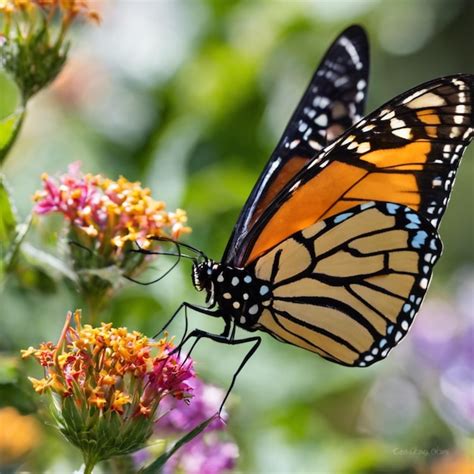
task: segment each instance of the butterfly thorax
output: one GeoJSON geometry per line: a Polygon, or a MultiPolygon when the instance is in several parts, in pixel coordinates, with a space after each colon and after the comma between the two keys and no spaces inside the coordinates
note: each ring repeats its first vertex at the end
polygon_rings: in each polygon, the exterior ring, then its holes
{"type": "Polygon", "coordinates": [[[249,329],[254,327],[264,308],[270,304],[272,299],[272,288],[269,282],[258,278],[250,271],[215,262],[211,260],[207,260],[193,267],[193,281],[195,288],[199,291],[205,290],[208,296],[207,300],[216,303],[222,311],[224,318],[232,318],[238,326],[249,329]]]}

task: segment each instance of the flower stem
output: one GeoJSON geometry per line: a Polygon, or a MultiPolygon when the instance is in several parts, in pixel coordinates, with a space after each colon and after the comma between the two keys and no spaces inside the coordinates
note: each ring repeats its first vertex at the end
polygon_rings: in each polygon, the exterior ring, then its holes
{"type": "Polygon", "coordinates": [[[84,473],[82,474],[92,474],[94,468],[96,463],[96,460],[94,456],[88,455],[84,453],[84,458],[85,464],[84,473]]]}

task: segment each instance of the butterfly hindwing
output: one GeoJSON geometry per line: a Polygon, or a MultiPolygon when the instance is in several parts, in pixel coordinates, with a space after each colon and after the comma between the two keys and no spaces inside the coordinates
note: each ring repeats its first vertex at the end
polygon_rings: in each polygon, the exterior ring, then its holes
{"type": "Polygon", "coordinates": [[[342,212],[356,205],[371,201],[389,201],[410,207],[428,220],[437,228],[446,207],[461,156],[473,136],[473,112],[472,108],[474,83],[474,75],[459,75],[438,79],[422,85],[397,97],[357,124],[302,169],[286,186],[269,206],[258,222],[236,250],[235,265],[245,266],[261,255],[293,234],[320,220],[342,212]]]}
{"type": "Polygon", "coordinates": [[[339,36],[328,50],[292,116],[280,140],[249,197],[242,211],[223,257],[223,261],[232,262],[236,248],[277,194],[306,164],[328,144],[333,141],[355,123],[363,116],[368,82],[369,58],[367,36],[360,26],[350,26],[339,36]]]}
{"type": "Polygon", "coordinates": [[[419,308],[429,284],[433,267],[441,252],[441,243],[433,226],[411,208],[394,203],[372,202],[354,207],[345,212],[314,224],[295,234],[255,261],[252,266],[257,278],[269,281],[272,286],[273,297],[270,305],[264,309],[258,321],[258,328],[271,334],[279,340],[313,351],[334,362],[351,366],[367,366],[383,358],[406,334],[419,308]]]}

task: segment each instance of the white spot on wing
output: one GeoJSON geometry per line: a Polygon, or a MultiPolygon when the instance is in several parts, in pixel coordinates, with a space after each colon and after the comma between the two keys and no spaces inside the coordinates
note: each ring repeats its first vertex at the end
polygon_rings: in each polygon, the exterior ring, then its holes
{"type": "Polygon", "coordinates": [[[396,118],[391,119],[390,124],[391,128],[393,128],[393,129],[405,127],[406,125],[404,121],[399,119],[395,117],[396,118]]]}
{"type": "Polygon", "coordinates": [[[360,90],[361,90],[365,88],[367,84],[365,80],[364,79],[360,79],[357,84],[357,89],[360,90]]]}
{"type": "Polygon", "coordinates": [[[364,142],[360,144],[359,144],[357,148],[357,153],[361,154],[370,151],[371,147],[370,143],[368,142],[364,142]]]}
{"type": "Polygon", "coordinates": [[[318,142],[313,140],[309,140],[308,143],[311,148],[318,151],[322,149],[322,145],[318,142]]]}
{"type": "Polygon", "coordinates": [[[314,121],[315,124],[320,126],[322,127],[326,127],[328,123],[328,118],[326,114],[322,114],[318,116],[314,121]]]}
{"type": "Polygon", "coordinates": [[[431,92],[429,92],[417,97],[406,104],[408,108],[415,109],[427,107],[434,107],[439,106],[446,105],[446,102],[443,97],[431,92]]]}
{"type": "Polygon", "coordinates": [[[400,128],[402,129],[392,130],[392,134],[404,139],[408,140],[412,138],[412,132],[411,128],[400,128]]]}
{"type": "Polygon", "coordinates": [[[346,50],[350,56],[357,70],[358,70],[362,69],[362,65],[363,66],[356,48],[355,47],[350,40],[349,40],[344,36],[339,39],[339,44],[341,44],[346,50]]]}

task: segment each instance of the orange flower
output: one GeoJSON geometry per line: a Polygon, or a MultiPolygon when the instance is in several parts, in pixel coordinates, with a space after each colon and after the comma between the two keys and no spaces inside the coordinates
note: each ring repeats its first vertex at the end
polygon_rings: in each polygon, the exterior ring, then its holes
{"type": "Polygon", "coordinates": [[[131,403],[132,399],[129,395],[125,394],[119,390],[115,390],[114,394],[113,394],[111,406],[111,410],[119,413],[123,413],[123,406],[127,404],[131,403]]]}
{"type": "Polygon", "coordinates": [[[95,406],[101,410],[104,409],[107,404],[107,401],[102,390],[98,388],[96,388],[88,399],[88,403],[93,406],[95,406]]]}
{"type": "Polygon", "coordinates": [[[37,349],[31,347],[21,352],[23,357],[34,357],[46,370],[45,378],[41,379],[29,378],[36,392],[41,394],[50,391],[64,397],[72,397],[79,408],[85,399],[89,405],[104,411],[124,413],[124,405],[132,404],[132,414],[153,416],[162,397],[169,395],[177,397],[190,396],[185,380],[194,376],[191,360],[184,365],[178,363],[177,359],[168,355],[173,346],[170,341],[163,339],[157,342],[152,341],[138,332],[128,332],[126,328],[114,328],[110,322],[95,328],[87,324],[82,327],[79,310],[74,313],[76,328],[71,327],[73,315],[68,313],[65,325],[57,344],[44,343],[37,349]]]}

